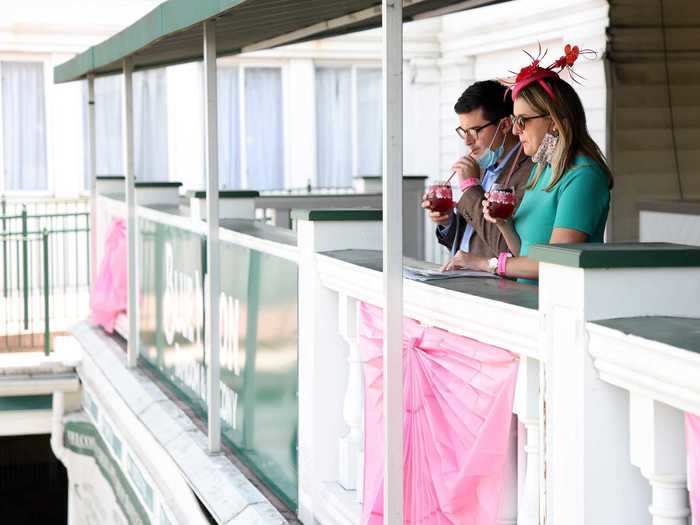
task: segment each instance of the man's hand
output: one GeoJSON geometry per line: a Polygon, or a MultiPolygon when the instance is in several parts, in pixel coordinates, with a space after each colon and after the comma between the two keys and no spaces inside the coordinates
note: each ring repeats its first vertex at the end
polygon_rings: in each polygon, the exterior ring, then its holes
{"type": "Polygon", "coordinates": [[[427,211],[430,218],[434,223],[440,225],[445,226],[449,225],[451,212],[446,212],[432,211],[430,208],[430,201],[426,199],[422,201],[421,206],[423,208],[427,211]]]}
{"type": "Polygon", "coordinates": [[[477,256],[460,250],[457,254],[448,261],[441,269],[441,271],[450,271],[462,269],[481,271],[488,271],[488,262],[486,258],[477,256]]]}
{"type": "Polygon", "coordinates": [[[471,178],[481,179],[481,171],[477,161],[467,155],[459,159],[451,168],[457,175],[461,181],[471,178]]]}

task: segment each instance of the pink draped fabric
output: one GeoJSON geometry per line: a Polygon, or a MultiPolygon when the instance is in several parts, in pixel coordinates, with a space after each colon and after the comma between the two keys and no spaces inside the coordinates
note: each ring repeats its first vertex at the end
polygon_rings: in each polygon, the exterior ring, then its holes
{"type": "Polygon", "coordinates": [[[126,311],[127,303],[127,254],[126,227],[122,219],[113,219],[108,231],[104,252],[98,276],[92,288],[90,301],[91,313],[91,323],[101,325],[109,334],[113,331],[115,322],[119,314],[126,311]]]}
{"type": "Polygon", "coordinates": [[[693,518],[692,525],[700,525],[700,416],[686,413],[685,421],[686,425],[686,441],[688,456],[688,474],[691,510],[693,518]]]}
{"type": "MultiPolygon", "coordinates": [[[[405,523],[432,525],[495,525],[503,486],[518,364],[517,358],[507,351],[438,329],[423,326],[411,319],[404,319],[404,507],[405,523]]],[[[360,309],[360,346],[365,364],[365,436],[363,525],[380,525],[383,519],[383,478],[382,347],[383,343],[382,310],[364,303],[360,309]]]]}

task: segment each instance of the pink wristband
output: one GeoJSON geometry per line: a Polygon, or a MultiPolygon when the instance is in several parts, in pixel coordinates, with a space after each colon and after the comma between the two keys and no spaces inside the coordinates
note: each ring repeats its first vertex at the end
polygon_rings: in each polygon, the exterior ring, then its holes
{"type": "Polygon", "coordinates": [[[471,177],[464,180],[460,181],[460,190],[463,192],[472,187],[473,186],[480,184],[480,180],[475,177],[471,177]]]}
{"type": "Polygon", "coordinates": [[[512,257],[512,254],[507,252],[501,252],[498,257],[497,274],[502,277],[506,277],[506,263],[507,259],[512,257]]]}

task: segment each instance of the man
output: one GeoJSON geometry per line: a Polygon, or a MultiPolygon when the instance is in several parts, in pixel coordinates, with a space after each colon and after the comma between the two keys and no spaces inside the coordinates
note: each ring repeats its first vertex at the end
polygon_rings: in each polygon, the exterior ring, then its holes
{"type": "Polygon", "coordinates": [[[495,183],[504,184],[512,170],[508,184],[515,188],[516,203],[520,202],[533,165],[530,159],[519,152],[520,146],[518,138],[512,134],[510,118],[513,108],[512,98],[506,95],[506,87],[495,81],[482,81],[470,85],[460,97],[454,107],[460,125],[455,129],[469,150],[469,154],[459,159],[452,167],[463,191],[454,212],[430,212],[429,201],[423,201],[422,206],[427,210],[432,221],[437,224],[436,234],[438,242],[451,250],[452,258],[442,269],[449,270],[466,266],[470,256],[497,258],[501,252],[508,251],[507,245],[496,225],[485,221],[482,214],[482,203],[485,192],[495,183]]]}

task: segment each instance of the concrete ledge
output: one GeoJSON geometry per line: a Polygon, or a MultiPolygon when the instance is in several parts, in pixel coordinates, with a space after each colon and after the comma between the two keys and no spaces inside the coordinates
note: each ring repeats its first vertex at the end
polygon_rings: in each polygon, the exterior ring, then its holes
{"type": "Polygon", "coordinates": [[[186,484],[198,497],[217,522],[223,524],[262,523],[278,524],[286,522],[276,509],[224,455],[211,456],[207,452],[207,440],[205,435],[197,429],[187,415],[160,390],[143,371],[126,367],[126,355],[116,342],[98,329],[94,329],[86,323],[81,323],[72,330],[84,351],[83,361],[79,369],[80,377],[103,407],[107,407],[110,418],[129,442],[130,447],[138,453],[140,459],[172,508],[181,510],[181,523],[196,523],[190,510],[189,518],[184,515],[187,508],[192,509],[192,494],[184,494],[182,488],[186,484]]]}

